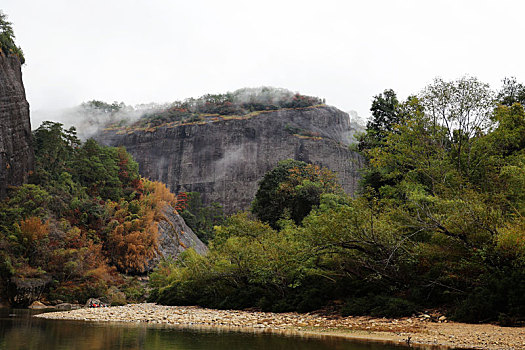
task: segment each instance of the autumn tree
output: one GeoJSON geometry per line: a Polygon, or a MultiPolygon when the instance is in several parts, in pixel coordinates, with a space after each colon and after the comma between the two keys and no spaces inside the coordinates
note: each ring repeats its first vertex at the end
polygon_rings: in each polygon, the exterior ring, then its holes
{"type": "Polygon", "coordinates": [[[108,226],[108,236],[106,247],[110,260],[121,272],[140,273],[146,270],[151,260],[158,254],[158,222],[164,218],[164,210],[176,207],[177,199],[163,183],[144,180],[144,190],[140,199],[128,202],[123,200],[117,203],[113,202],[108,203],[107,207],[112,218],[108,226]]]}

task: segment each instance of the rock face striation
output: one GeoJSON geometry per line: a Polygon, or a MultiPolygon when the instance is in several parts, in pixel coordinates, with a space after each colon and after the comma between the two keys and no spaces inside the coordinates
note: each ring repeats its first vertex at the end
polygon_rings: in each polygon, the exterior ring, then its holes
{"type": "Polygon", "coordinates": [[[33,169],[34,165],[34,156],[31,142],[31,129],[29,111],[29,105],[26,99],[24,86],[22,81],[21,64],[17,57],[0,54],[0,200],[6,196],[6,191],[9,186],[17,186],[26,182],[29,174],[33,169]]]}
{"type": "Polygon", "coordinates": [[[353,193],[357,188],[359,177],[358,171],[363,163],[362,156],[347,149],[353,133],[348,115],[333,107],[322,105],[310,107],[259,112],[246,116],[213,118],[198,122],[179,125],[166,125],[148,129],[107,129],[99,133],[95,138],[101,143],[112,146],[124,146],[139,164],[140,173],[148,178],[166,183],[173,192],[190,191],[201,192],[204,203],[218,202],[222,204],[226,213],[230,213],[248,208],[255,195],[259,181],[265,173],[275,167],[280,160],[291,158],[326,167],[337,173],[340,182],[347,193],[353,193]]]}
{"type": "Polygon", "coordinates": [[[150,271],[157,266],[159,261],[163,258],[171,258],[175,259],[184,251],[189,248],[193,248],[197,253],[203,255],[207,253],[208,249],[207,247],[186,224],[181,216],[176,212],[172,206],[166,205],[162,210],[163,219],[159,221],[158,228],[158,234],[159,248],[157,256],[150,261],[146,270],[150,271]]]}

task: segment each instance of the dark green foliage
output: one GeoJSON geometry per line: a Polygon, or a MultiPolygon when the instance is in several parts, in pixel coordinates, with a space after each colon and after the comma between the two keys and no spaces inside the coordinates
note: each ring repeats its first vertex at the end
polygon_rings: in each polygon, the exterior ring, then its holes
{"type": "Polygon", "coordinates": [[[499,103],[511,107],[514,103],[518,103],[525,106],[525,86],[517,81],[515,77],[508,78],[503,78],[503,85],[501,89],[498,93],[497,98],[499,103]]]}
{"type": "Polygon", "coordinates": [[[330,172],[326,169],[299,161],[288,159],[278,163],[277,167],[267,173],[259,183],[259,187],[252,205],[252,212],[262,221],[269,223],[272,227],[276,228],[277,224],[280,219],[289,218],[293,220],[296,224],[300,224],[304,217],[310,212],[313,207],[319,205],[320,201],[321,195],[325,193],[340,193],[342,188],[337,184],[334,174],[330,172]]]}
{"type": "Polygon", "coordinates": [[[257,219],[245,214],[233,216],[218,227],[207,257],[184,256],[179,263],[157,273],[165,280],[154,287],[157,302],[194,303],[206,306],[243,308],[252,307],[275,311],[307,311],[324,307],[334,301],[345,301],[342,314],[396,317],[409,316],[429,308],[441,308],[457,320],[469,322],[497,322],[503,325],[521,324],[525,319],[525,156],[525,110],[515,99],[506,105],[494,106],[493,92],[476,79],[465,77],[451,83],[438,79],[418,96],[399,104],[392,90],[376,97],[373,108],[375,119],[369,125],[369,143],[362,148],[370,163],[364,172],[362,196],[350,199],[328,185],[332,182],[305,163],[287,160],[266,174],[260,184],[252,209],[257,219]]]}
{"type": "Polygon", "coordinates": [[[34,183],[46,183],[58,181],[62,173],[71,171],[73,165],[72,163],[77,149],[80,145],[80,140],[77,138],[74,126],[67,130],[62,128],[62,124],[53,122],[45,121],[34,133],[35,167],[40,170],[36,172],[33,181],[34,183]]]}
{"type": "Polygon", "coordinates": [[[200,240],[206,244],[214,237],[214,226],[221,225],[224,219],[222,207],[220,204],[215,202],[208,206],[205,206],[202,202],[200,193],[196,192],[186,192],[187,198],[186,205],[180,213],[186,223],[200,239],[200,240]]]}
{"type": "Polygon", "coordinates": [[[132,160],[131,156],[121,148],[110,148],[101,146],[93,140],[89,139],[79,148],[77,158],[74,164],[74,177],[87,191],[92,196],[99,196],[102,198],[117,201],[121,198],[128,198],[133,191],[133,182],[138,180],[138,164],[132,160]]]}
{"type": "Polygon", "coordinates": [[[343,316],[354,315],[369,315],[375,317],[387,317],[396,318],[410,316],[418,312],[418,307],[412,302],[405,299],[381,295],[376,295],[372,294],[367,296],[352,298],[347,301],[342,308],[341,312],[343,316]]]}
{"type": "Polygon", "coordinates": [[[21,64],[25,64],[25,58],[22,49],[14,43],[15,36],[12,28],[12,24],[7,20],[7,15],[0,11],[0,45],[1,53],[5,55],[14,55],[18,57],[21,64]]]}
{"type": "Polygon", "coordinates": [[[360,151],[380,146],[388,134],[394,132],[395,128],[402,120],[404,112],[400,103],[397,98],[396,93],[390,89],[374,97],[370,110],[372,113],[372,117],[370,121],[368,121],[366,131],[359,141],[358,147],[360,151]]]}
{"type": "Polygon", "coordinates": [[[122,197],[132,195],[134,183],[138,180],[138,165],[124,149],[101,146],[92,139],[87,140],[83,145],[77,137],[75,129],[64,130],[61,123],[45,122],[34,132],[34,142],[36,166],[38,170],[34,175],[32,181],[38,184],[47,184],[55,193],[61,192],[63,196],[79,195],[83,191],[88,195],[117,201],[122,197]]]}
{"type": "Polygon", "coordinates": [[[514,325],[524,318],[525,312],[525,265],[509,266],[500,269],[496,269],[481,276],[481,284],[468,293],[465,299],[460,302],[453,315],[454,319],[464,322],[476,323],[477,322],[497,321],[503,325],[514,325]]]}

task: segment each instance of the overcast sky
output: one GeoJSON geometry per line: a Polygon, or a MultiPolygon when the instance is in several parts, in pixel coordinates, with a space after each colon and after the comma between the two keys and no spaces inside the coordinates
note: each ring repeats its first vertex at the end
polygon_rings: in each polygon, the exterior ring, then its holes
{"type": "Polygon", "coordinates": [[[23,48],[26,58],[23,74],[28,99],[35,119],[39,111],[74,106],[88,100],[123,101],[128,104],[171,101],[205,94],[232,91],[242,87],[274,86],[326,98],[327,102],[345,111],[356,110],[362,118],[368,117],[372,97],[388,88],[394,89],[401,98],[419,91],[436,77],[454,79],[470,74],[498,89],[503,76],[514,76],[525,82],[525,66],[523,41],[525,1],[467,1],[325,0],[321,1],[293,0],[238,1],[98,0],[2,0],[0,7],[13,24],[18,44],[23,48]]]}

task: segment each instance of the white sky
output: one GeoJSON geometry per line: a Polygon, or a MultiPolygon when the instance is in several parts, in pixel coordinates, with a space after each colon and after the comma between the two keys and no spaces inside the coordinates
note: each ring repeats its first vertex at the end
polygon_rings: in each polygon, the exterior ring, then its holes
{"type": "Polygon", "coordinates": [[[401,98],[419,91],[436,77],[455,79],[468,73],[498,89],[503,76],[513,76],[525,83],[525,60],[523,44],[525,1],[470,1],[322,0],[209,1],[127,0],[2,0],[0,6],[13,24],[18,43],[25,52],[24,82],[32,111],[55,109],[74,106],[88,100],[123,101],[128,104],[171,101],[205,94],[232,91],[242,87],[274,86],[326,98],[328,103],[346,111],[355,109],[363,119],[368,117],[372,97],[388,88],[394,89],[401,98]]]}

